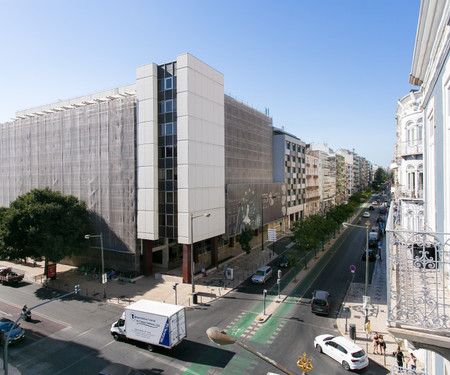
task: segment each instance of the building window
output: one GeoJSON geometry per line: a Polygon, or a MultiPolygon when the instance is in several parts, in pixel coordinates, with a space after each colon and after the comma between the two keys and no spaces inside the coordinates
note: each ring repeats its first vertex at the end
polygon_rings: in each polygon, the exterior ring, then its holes
{"type": "Polygon", "coordinates": [[[173,87],[172,77],[169,77],[165,79],[165,90],[171,90],[173,87]]]}

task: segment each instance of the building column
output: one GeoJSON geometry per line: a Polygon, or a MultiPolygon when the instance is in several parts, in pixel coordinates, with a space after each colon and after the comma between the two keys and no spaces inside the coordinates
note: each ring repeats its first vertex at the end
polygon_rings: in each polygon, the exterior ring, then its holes
{"type": "Polygon", "coordinates": [[[218,240],[217,236],[212,238],[211,239],[211,265],[214,267],[218,267],[219,263],[218,256],[218,240]]]}
{"type": "Polygon", "coordinates": [[[183,264],[182,268],[183,272],[183,283],[191,283],[191,256],[190,245],[186,244],[182,244],[183,258],[183,264]]]}
{"type": "Polygon", "coordinates": [[[152,241],[150,240],[144,240],[146,239],[142,240],[142,251],[143,257],[142,255],[143,268],[143,272],[145,276],[149,276],[153,273],[152,266],[152,241]]]}
{"type": "Polygon", "coordinates": [[[162,249],[162,265],[164,268],[168,268],[169,258],[169,250],[166,246],[166,248],[162,249]]]}

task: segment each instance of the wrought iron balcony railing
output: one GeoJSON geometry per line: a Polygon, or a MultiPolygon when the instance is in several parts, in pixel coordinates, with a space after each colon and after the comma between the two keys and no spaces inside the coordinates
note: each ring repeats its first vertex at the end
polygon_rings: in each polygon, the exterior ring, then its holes
{"type": "MultiPolygon", "coordinates": [[[[411,221],[406,212],[414,212],[415,216],[423,215],[423,206],[419,205],[415,210],[410,207],[406,210],[401,208],[399,204],[392,204],[390,210],[386,231],[387,235],[387,273],[388,303],[387,320],[390,327],[411,330],[418,334],[419,332],[448,338],[450,331],[450,233],[440,233],[423,230],[412,230],[405,229],[411,221]]],[[[423,217],[417,217],[416,223],[424,223],[423,217]]],[[[409,205],[415,203],[409,201],[409,205]]]]}

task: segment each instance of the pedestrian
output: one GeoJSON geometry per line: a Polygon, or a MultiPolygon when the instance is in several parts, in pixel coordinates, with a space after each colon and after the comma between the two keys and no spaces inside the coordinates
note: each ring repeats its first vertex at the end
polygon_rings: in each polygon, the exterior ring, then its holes
{"type": "Polygon", "coordinates": [[[395,357],[397,362],[397,365],[399,369],[403,369],[403,356],[404,358],[402,351],[401,351],[399,346],[397,346],[397,350],[394,354],[395,357]]]}
{"type": "Polygon", "coordinates": [[[373,338],[373,354],[378,354],[378,333],[376,332],[375,331],[372,340],[373,338]]]}
{"type": "Polygon", "coordinates": [[[378,343],[379,343],[380,353],[381,354],[385,355],[386,345],[386,341],[385,343],[383,335],[379,334],[378,343]]]}
{"type": "Polygon", "coordinates": [[[411,352],[409,357],[406,363],[407,364],[411,361],[410,369],[412,370],[416,370],[416,363],[417,359],[413,353],[411,352]]]}
{"type": "Polygon", "coordinates": [[[367,320],[366,324],[365,325],[365,329],[367,334],[370,335],[371,333],[371,327],[370,320],[367,320]]]}

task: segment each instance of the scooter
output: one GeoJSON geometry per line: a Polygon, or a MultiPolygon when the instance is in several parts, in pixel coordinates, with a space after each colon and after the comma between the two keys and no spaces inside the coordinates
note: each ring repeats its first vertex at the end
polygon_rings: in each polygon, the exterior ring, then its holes
{"type": "Polygon", "coordinates": [[[22,310],[23,316],[24,321],[28,321],[27,322],[31,321],[31,311],[28,310],[28,307],[24,306],[22,310]]]}

